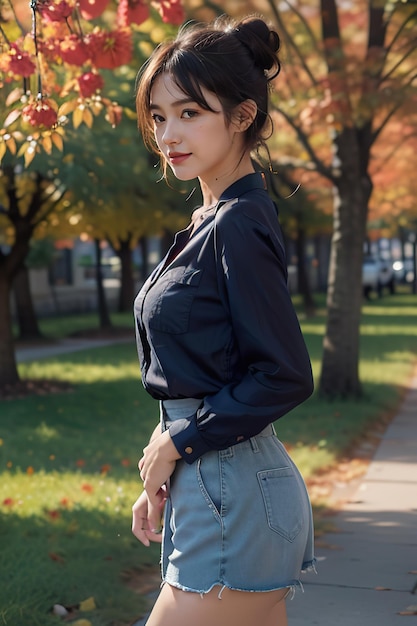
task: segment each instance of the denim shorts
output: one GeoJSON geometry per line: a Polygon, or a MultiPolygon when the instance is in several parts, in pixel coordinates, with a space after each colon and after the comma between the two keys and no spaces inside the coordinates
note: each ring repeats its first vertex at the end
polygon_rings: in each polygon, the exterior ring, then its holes
{"type": "MultiPolygon", "coordinates": [[[[285,588],[295,589],[300,584],[300,571],[314,567],[312,514],[310,502],[303,479],[281,443],[276,436],[273,425],[269,425],[258,435],[224,450],[208,452],[191,465],[180,459],[170,480],[169,496],[165,510],[161,562],[163,581],[183,590],[203,594],[218,586],[237,590],[262,592],[285,588]]],[[[201,404],[200,399],[166,400],[161,405],[161,420],[164,430],[174,420],[192,415],[201,404]]]]}

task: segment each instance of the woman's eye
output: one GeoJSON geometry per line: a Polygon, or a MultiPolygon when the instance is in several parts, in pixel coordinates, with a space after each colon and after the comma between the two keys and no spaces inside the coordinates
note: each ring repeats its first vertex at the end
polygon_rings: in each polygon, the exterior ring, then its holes
{"type": "Polygon", "coordinates": [[[182,116],[186,119],[190,119],[198,115],[198,112],[194,110],[184,110],[182,116]]]}
{"type": "Polygon", "coordinates": [[[152,118],[155,124],[156,124],[160,123],[164,121],[164,119],[161,115],[154,113],[153,115],[152,113],[152,118]]]}

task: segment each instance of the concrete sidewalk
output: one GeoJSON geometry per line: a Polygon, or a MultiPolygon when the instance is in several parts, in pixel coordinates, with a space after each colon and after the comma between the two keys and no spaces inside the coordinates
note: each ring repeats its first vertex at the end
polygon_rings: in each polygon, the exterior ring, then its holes
{"type": "Polygon", "coordinates": [[[333,520],[339,532],[330,534],[319,540],[316,550],[318,574],[310,573],[305,575],[303,582],[306,593],[297,595],[288,605],[289,626],[416,626],[417,614],[405,615],[400,614],[417,610],[417,375],[397,416],[388,428],[367,471],[354,495],[333,520]]]}
{"type": "Polygon", "coordinates": [[[68,353],[76,352],[81,350],[105,346],[128,342],[134,344],[135,339],[133,329],[132,331],[132,337],[126,337],[95,339],[79,339],[75,338],[67,339],[63,339],[50,344],[44,344],[22,347],[15,348],[16,362],[21,362],[53,357],[68,353]]]}
{"type": "MultiPolygon", "coordinates": [[[[321,537],[316,548],[317,572],[303,575],[304,593],[297,591],[294,599],[287,602],[289,626],[417,626],[417,615],[400,615],[417,609],[417,375],[398,414],[386,431],[365,475],[348,502],[333,520],[338,532],[321,537]]],[[[133,625],[145,626],[147,615],[133,625]]],[[[156,592],[150,596],[150,602],[158,596],[156,592]]]]}

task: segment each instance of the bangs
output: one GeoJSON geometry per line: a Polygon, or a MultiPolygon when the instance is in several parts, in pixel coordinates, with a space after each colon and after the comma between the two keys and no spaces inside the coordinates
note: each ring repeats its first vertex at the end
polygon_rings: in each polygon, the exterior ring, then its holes
{"type": "Polygon", "coordinates": [[[204,109],[209,111],[216,112],[208,103],[203,93],[202,88],[217,95],[221,101],[221,97],[217,94],[214,81],[210,79],[210,74],[207,70],[207,60],[203,66],[197,54],[192,51],[184,50],[176,50],[169,60],[168,59],[162,71],[167,72],[181,91],[204,109]],[[202,77],[202,69],[205,70],[202,77]]]}

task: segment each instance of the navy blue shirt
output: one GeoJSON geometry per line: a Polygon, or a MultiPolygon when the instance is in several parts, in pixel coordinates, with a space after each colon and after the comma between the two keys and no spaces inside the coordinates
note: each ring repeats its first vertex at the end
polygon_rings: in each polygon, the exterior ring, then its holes
{"type": "Polygon", "coordinates": [[[243,177],[224,191],[218,203],[190,238],[190,228],[176,234],[173,246],[145,283],[135,301],[135,311],[138,351],[144,388],[156,399],[198,398],[202,401],[199,410],[187,419],[177,420],[170,426],[170,434],[179,453],[189,464],[209,450],[220,450],[250,438],[309,397],[313,390],[310,361],[287,287],[287,270],[284,247],[276,209],[265,188],[262,174],[254,173],[243,177]]]}

